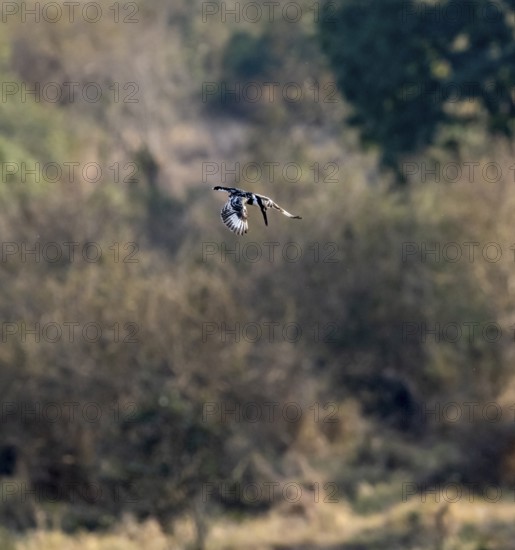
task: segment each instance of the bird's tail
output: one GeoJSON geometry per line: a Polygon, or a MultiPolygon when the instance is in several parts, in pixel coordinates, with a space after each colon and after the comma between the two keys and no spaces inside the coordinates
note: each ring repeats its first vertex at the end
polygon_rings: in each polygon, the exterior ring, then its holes
{"type": "Polygon", "coordinates": [[[288,212],[281,207],[278,206],[274,204],[274,207],[281,211],[283,214],[290,218],[295,219],[302,219],[302,217],[297,215],[294,215],[288,212]]]}
{"type": "Polygon", "coordinates": [[[302,219],[301,216],[294,215],[288,212],[277,204],[271,200],[269,199],[265,205],[269,208],[273,208],[278,210],[282,213],[288,217],[295,219],[302,219]]]}

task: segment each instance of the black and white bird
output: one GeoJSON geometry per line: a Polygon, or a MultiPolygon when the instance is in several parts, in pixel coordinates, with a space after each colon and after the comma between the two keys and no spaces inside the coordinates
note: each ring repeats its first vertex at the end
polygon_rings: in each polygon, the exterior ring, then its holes
{"type": "Polygon", "coordinates": [[[221,211],[221,217],[223,222],[230,230],[239,235],[242,235],[248,231],[248,219],[246,205],[256,205],[260,207],[264,219],[265,225],[268,225],[266,210],[272,208],[278,210],[288,217],[296,219],[302,219],[300,216],[292,215],[278,205],[268,197],[236,188],[229,187],[215,186],[213,190],[229,192],[229,197],[227,202],[223,207],[221,211]]]}

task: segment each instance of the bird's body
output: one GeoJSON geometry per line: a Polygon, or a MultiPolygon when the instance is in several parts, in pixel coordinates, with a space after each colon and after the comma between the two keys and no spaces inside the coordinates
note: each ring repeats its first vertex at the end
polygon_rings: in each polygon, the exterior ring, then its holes
{"type": "Polygon", "coordinates": [[[293,215],[282,208],[268,197],[236,188],[230,187],[215,186],[213,189],[229,193],[229,198],[227,202],[223,207],[221,213],[222,220],[229,229],[238,235],[242,235],[248,231],[248,218],[246,204],[259,206],[260,208],[266,225],[268,225],[266,210],[272,208],[278,210],[290,218],[301,219],[301,217],[293,215]]]}

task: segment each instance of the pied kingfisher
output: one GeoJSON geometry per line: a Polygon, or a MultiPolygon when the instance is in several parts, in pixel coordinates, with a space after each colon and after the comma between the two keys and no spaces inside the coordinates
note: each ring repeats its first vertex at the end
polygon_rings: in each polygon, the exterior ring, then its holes
{"type": "Polygon", "coordinates": [[[278,210],[288,217],[296,219],[303,219],[299,216],[293,215],[288,212],[279,206],[268,197],[236,188],[229,187],[215,186],[213,190],[229,192],[229,197],[227,202],[223,207],[221,211],[221,217],[223,222],[230,230],[239,235],[242,235],[248,231],[247,210],[245,204],[252,205],[259,205],[264,219],[265,225],[268,225],[266,210],[270,208],[273,208],[278,210]]]}

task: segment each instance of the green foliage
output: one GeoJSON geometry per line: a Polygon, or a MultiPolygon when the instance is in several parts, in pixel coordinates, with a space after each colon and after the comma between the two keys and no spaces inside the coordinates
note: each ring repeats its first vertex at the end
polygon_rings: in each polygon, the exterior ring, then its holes
{"type": "Polygon", "coordinates": [[[354,109],[348,123],[359,127],[363,142],[380,145],[383,163],[395,168],[404,155],[421,151],[436,140],[441,125],[462,125],[485,114],[490,132],[512,136],[515,107],[510,91],[515,83],[514,42],[510,19],[514,15],[510,3],[492,4],[486,0],[472,2],[453,10],[450,2],[429,3],[412,0],[387,0],[382,2],[369,2],[365,5],[352,1],[326,5],[325,16],[320,18],[320,41],[327,55],[341,91],[354,109]],[[456,107],[472,101],[477,107],[463,115],[456,107]]]}

